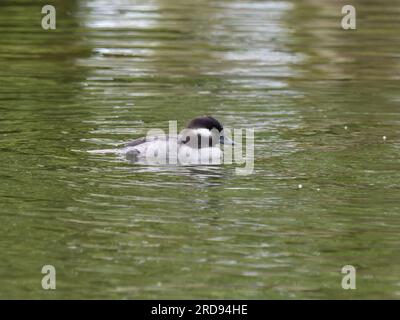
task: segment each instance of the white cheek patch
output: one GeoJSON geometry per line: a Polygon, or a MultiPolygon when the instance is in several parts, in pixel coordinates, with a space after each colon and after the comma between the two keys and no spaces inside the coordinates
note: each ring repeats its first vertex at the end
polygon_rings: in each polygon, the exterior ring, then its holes
{"type": "Polygon", "coordinates": [[[193,131],[195,135],[201,135],[203,137],[207,138],[212,136],[212,132],[209,130],[204,128],[201,128],[197,129],[193,130],[193,131]]]}
{"type": "Polygon", "coordinates": [[[219,143],[220,136],[218,130],[209,130],[206,128],[198,128],[194,129],[186,129],[181,133],[180,137],[180,141],[181,141],[188,146],[195,149],[203,148],[207,148],[215,145],[219,143]]]}
{"type": "Polygon", "coordinates": [[[214,146],[219,143],[220,135],[217,129],[210,130],[203,128],[199,128],[195,130],[194,129],[194,134],[198,136],[197,143],[199,148],[208,148],[214,146]]]}

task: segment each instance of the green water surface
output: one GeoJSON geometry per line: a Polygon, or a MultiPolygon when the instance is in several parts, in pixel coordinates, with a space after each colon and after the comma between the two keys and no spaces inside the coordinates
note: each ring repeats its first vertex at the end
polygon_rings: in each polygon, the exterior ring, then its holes
{"type": "Polygon", "coordinates": [[[221,298],[246,299],[303,299],[400,298],[400,3],[396,0],[352,1],[357,10],[357,30],[344,31],[340,26],[342,1],[180,0],[87,0],[51,1],[57,11],[57,30],[43,30],[41,25],[43,1],[0,0],[0,298],[66,299],[71,298],[142,299],[221,298]],[[116,148],[125,141],[145,135],[149,128],[168,128],[168,120],[177,120],[181,128],[192,118],[204,114],[213,115],[230,128],[255,128],[255,170],[251,176],[235,175],[235,165],[179,167],[145,166],[132,164],[113,155],[89,152],[95,150],[116,148]],[[49,264],[57,269],[57,290],[47,292],[41,288],[42,266],[49,264]],[[349,263],[357,269],[357,290],[343,290],[341,268],[349,263]]]}

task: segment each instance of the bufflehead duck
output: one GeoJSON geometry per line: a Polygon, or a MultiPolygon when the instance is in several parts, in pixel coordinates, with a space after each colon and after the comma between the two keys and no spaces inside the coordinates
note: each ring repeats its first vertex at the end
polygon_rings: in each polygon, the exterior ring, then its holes
{"type": "Polygon", "coordinates": [[[234,145],[233,141],[223,134],[223,127],[219,121],[210,116],[202,116],[191,120],[186,127],[180,134],[172,135],[151,135],[128,142],[125,146],[125,152],[127,159],[134,161],[144,161],[148,163],[161,162],[165,164],[216,164],[221,163],[222,157],[222,152],[217,144],[234,145]]]}

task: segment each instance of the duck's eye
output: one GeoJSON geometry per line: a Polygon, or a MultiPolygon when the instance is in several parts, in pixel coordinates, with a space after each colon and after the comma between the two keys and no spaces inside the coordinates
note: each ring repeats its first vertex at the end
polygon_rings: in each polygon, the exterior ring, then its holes
{"type": "Polygon", "coordinates": [[[190,140],[190,136],[186,136],[184,140],[182,140],[182,143],[185,144],[189,142],[190,140]]]}

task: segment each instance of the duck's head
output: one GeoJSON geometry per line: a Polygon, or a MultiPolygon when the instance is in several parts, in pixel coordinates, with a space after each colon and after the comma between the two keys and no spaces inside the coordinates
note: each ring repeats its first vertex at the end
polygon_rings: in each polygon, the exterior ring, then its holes
{"type": "Polygon", "coordinates": [[[219,143],[220,144],[226,144],[233,145],[234,143],[232,140],[225,136],[223,131],[223,127],[219,121],[212,117],[208,116],[202,116],[193,119],[189,122],[186,128],[183,132],[182,139],[182,143],[183,143],[191,147],[200,148],[208,147],[212,147],[219,143]]]}

